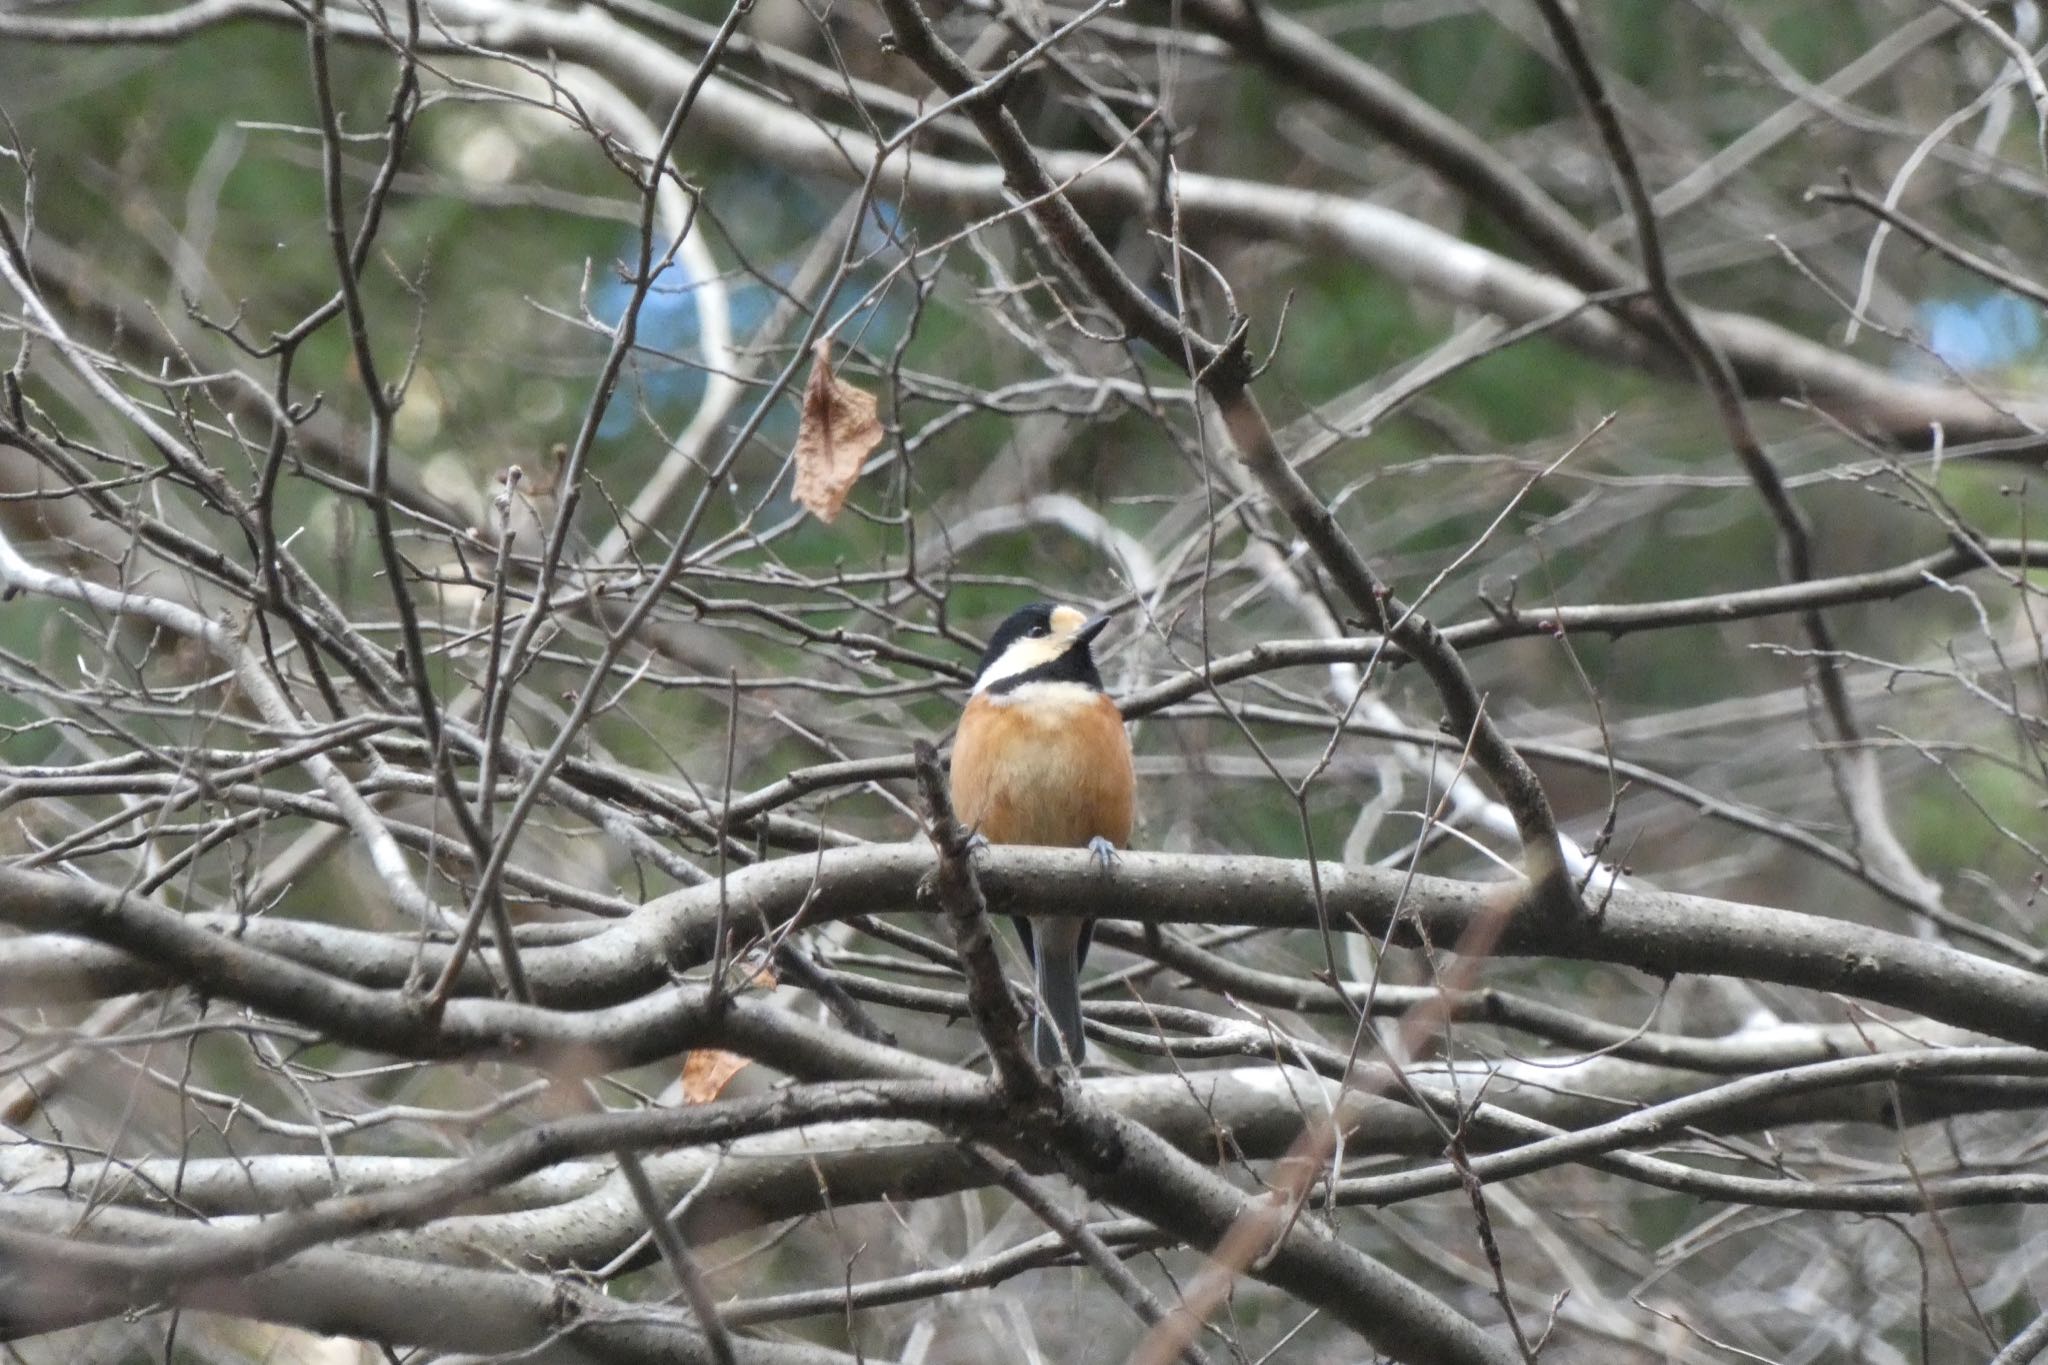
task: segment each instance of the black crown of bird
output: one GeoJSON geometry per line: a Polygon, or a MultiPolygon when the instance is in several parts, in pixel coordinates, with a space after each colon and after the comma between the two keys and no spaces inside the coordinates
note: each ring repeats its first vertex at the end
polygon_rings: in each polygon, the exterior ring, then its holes
{"type": "MultiPolygon", "coordinates": [[[[952,799],[958,818],[990,843],[1090,848],[1107,870],[1128,842],[1134,817],[1135,778],[1130,744],[1119,709],[1104,691],[1091,646],[1110,620],[1065,606],[1037,602],[1012,613],[991,637],[956,734],[951,761],[952,799]]],[[[1085,917],[1049,917],[1033,921],[1020,917],[1015,921],[1032,964],[1037,1010],[1033,1033],[1035,1056],[1047,1066],[1079,1065],[1085,1051],[1079,981],[1093,926],[1085,917]]]]}

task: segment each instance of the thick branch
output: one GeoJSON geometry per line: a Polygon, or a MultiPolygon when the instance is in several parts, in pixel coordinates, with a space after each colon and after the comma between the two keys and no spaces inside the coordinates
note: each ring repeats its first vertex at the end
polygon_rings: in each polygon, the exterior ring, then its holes
{"type": "MultiPolygon", "coordinates": [[[[1747,977],[1889,1005],[2011,1041],[2048,1047],[2048,978],[1959,950],[1842,920],[1762,906],[1627,887],[1615,889],[1599,919],[1561,923],[1533,908],[1523,882],[1475,883],[1375,869],[1257,857],[1126,853],[1114,878],[1102,879],[1086,851],[1001,846],[980,854],[977,872],[991,914],[1056,915],[1086,901],[1108,918],[1317,930],[1321,903],[1333,930],[1453,944],[1482,916],[1506,916],[1496,955],[1606,962],[1667,976],[1683,973],[1747,977]]],[[[307,925],[283,952],[301,952],[335,972],[358,970],[387,982],[383,990],[357,985],[222,936],[156,904],[87,882],[0,867],[0,919],[24,929],[75,934],[151,959],[189,984],[330,1032],[340,1039],[409,1056],[489,1055],[538,1060],[556,1048],[590,1048],[632,1058],[742,1037],[813,1059],[804,1074],[901,1074],[908,1057],[737,999],[721,1019],[696,988],[668,985],[669,965],[706,963],[720,912],[717,887],[692,888],[650,901],[637,915],[580,943],[530,949],[526,955],[536,993],[576,1012],[473,999],[453,1001],[438,1033],[414,1018],[390,977],[406,958],[408,940],[391,940],[381,959],[353,967],[350,958],[370,935],[355,936],[343,955],[307,925]],[[818,1071],[827,1061],[850,1071],[818,1071]]],[[[931,863],[927,844],[871,846],[774,860],[732,873],[725,885],[730,924],[776,928],[800,912],[808,924],[908,907],[931,863]]],[[[443,949],[421,949],[430,966],[443,949]]]]}

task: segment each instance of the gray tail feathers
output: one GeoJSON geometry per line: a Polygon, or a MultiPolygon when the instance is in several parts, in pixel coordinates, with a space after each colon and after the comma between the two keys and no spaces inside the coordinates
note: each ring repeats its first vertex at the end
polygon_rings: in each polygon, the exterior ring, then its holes
{"type": "Polygon", "coordinates": [[[1034,950],[1034,985],[1038,1000],[1038,1011],[1033,1030],[1034,1050],[1038,1061],[1044,1066],[1079,1065],[1085,1054],[1079,976],[1080,941],[1086,921],[1056,917],[1037,922],[1031,942],[1034,950]]]}

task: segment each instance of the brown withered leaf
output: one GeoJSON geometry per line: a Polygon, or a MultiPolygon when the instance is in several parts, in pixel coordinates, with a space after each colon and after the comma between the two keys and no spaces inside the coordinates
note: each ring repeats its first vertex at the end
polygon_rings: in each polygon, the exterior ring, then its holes
{"type": "Polygon", "coordinates": [[[681,1075],[681,1088],[685,1102],[691,1104],[707,1103],[717,1099],[731,1079],[750,1064],[750,1059],[730,1052],[716,1049],[696,1049],[686,1054],[681,1075]]]}
{"type": "Polygon", "coordinates": [[[817,519],[830,524],[839,513],[859,475],[865,458],[884,439],[874,396],[838,378],[832,369],[830,339],[820,339],[814,347],[814,365],[805,391],[800,426],[793,452],[796,469],[795,497],[817,519]]]}

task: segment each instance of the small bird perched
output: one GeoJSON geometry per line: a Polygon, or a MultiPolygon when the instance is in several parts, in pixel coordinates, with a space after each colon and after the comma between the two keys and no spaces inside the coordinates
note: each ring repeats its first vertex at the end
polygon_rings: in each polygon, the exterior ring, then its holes
{"type": "MultiPolygon", "coordinates": [[[[1109,617],[1088,617],[1074,608],[1038,602],[1012,613],[991,637],[955,738],[951,762],[951,794],[958,818],[989,842],[1090,848],[1107,871],[1118,848],[1127,845],[1133,821],[1135,781],[1132,753],[1120,712],[1105,692],[1090,649],[1109,617]]],[[[1033,922],[1019,917],[1017,927],[1033,962],[1038,1011],[1033,1033],[1035,1054],[1042,1065],[1079,1064],[1085,1052],[1078,975],[1090,941],[1092,923],[1080,917],[1053,917],[1033,922]]]]}

